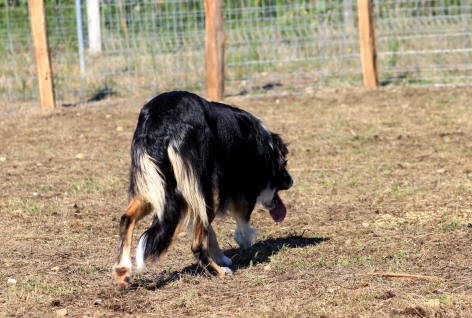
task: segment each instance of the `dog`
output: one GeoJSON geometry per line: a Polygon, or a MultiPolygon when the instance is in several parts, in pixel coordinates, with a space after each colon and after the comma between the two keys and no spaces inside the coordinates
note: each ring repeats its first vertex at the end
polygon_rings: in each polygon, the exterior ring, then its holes
{"type": "Polygon", "coordinates": [[[269,131],[260,120],[247,112],[232,106],[216,102],[210,102],[190,92],[176,91],[161,94],[146,103],[141,110],[131,146],[131,160],[129,194],[129,206],[121,218],[119,227],[120,241],[116,263],[113,267],[113,279],[119,287],[126,288],[130,281],[132,264],[130,254],[133,229],[138,221],[148,214],[153,214],[153,223],[141,236],[136,247],[136,264],[138,272],[143,269],[147,258],[155,260],[167,250],[180,231],[189,228],[193,234],[191,250],[201,266],[212,274],[221,277],[232,272],[228,266],[232,265],[231,259],[225,256],[220,248],[211,223],[217,214],[227,213],[236,219],[237,227],[234,234],[235,241],[243,248],[249,248],[256,232],[250,225],[250,216],[257,202],[269,210],[274,221],[281,222],[286,215],[286,208],[277,192],[281,190],[288,190],[294,183],[286,168],[287,147],[279,135],[269,131]]]}

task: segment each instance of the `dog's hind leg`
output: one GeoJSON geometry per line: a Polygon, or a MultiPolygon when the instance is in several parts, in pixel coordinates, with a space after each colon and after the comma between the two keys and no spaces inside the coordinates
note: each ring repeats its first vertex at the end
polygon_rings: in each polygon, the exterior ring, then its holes
{"type": "Polygon", "coordinates": [[[198,218],[194,223],[194,237],[192,245],[192,251],[199,262],[199,265],[210,272],[212,274],[219,277],[223,277],[227,273],[232,274],[232,270],[226,267],[221,267],[210,257],[209,250],[209,229],[205,228],[201,222],[198,218]]]}
{"type": "Polygon", "coordinates": [[[132,236],[136,222],[151,212],[151,206],[147,203],[134,197],[130,202],[128,207],[126,213],[122,215],[120,223],[120,241],[119,250],[116,263],[113,267],[113,278],[115,282],[119,287],[124,288],[127,286],[131,276],[131,267],[132,267],[130,255],[132,236]]]}
{"type": "Polygon", "coordinates": [[[186,216],[188,212],[188,207],[182,197],[178,194],[172,191],[169,186],[166,195],[166,202],[161,217],[156,215],[150,228],[145,231],[140,237],[136,251],[136,260],[137,270],[139,271],[143,269],[145,260],[148,258],[155,260],[168,249],[172,242],[185,225],[186,221],[186,216]]]}
{"type": "Polygon", "coordinates": [[[210,256],[218,265],[223,266],[228,266],[232,265],[232,261],[229,257],[225,256],[218,243],[217,239],[216,234],[211,225],[210,225],[208,229],[209,239],[209,250],[210,256]]]}

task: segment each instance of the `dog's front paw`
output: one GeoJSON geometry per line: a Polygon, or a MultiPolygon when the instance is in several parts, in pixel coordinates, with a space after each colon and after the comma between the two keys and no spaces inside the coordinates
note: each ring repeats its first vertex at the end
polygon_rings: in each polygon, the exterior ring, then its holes
{"type": "Polygon", "coordinates": [[[241,248],[246,249],[250,247],[252,245],[253,239],[257,234],[257,232],[255,229],[248,227],[242,230],[239,226],[238,226],[235,231],[234,236],[235,241],[238,243],[241,248]]]}
{"type": "Polygon", "coordinates": [[[226,274],[231,276],[233,275],[233,271],[228,267],[221,267],[226,273],[226,274]]]}
{"type": "Polygon", "coordinates": [[[113,268],[113,274],[112,274],[115,285],[116,285],[120,288],[125,289],[128,285],[131,278],[131,268],[126,266],[119,265],[115,265],[113,268]]]}

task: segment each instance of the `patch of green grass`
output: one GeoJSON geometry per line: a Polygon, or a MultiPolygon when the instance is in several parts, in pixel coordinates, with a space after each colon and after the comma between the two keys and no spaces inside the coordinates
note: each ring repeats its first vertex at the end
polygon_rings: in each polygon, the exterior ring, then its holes
{"type": "Polygon", "coordinates": [[[397,265],[401,265],[404,261],[410,257],[409,253],[405,251],[401,250],[400,250],[396,253],[395,253],[392,255],[395,263],[397,265]]]}
{"type": "Polygon", "coordinates": [[[97,272],[102,273],[108,273],[110,270],[110,268],[103,266],[91,264],[89,265],[83,265],[79,266],[79,271],[86,273],[93,273],[97,272]]]}
{"type": "Polygon", "coordinates": [[[52,185],[47,184],[44,184],[40,185],[38,189],[41,191],[48,191],[52,190],[52,185]]]}
{"type": "Polygon", "coordinates": [[[25,282],[29,289],[32,290],[37,286],[37,282],[32,278],[30,278],[25,282]]]}
{"type": "Polygon", "coordinates": [[[361,149],[354,149],[352,152],[353,154],[358,155],[362,155],[366,153],[365,150],[361,149]]]}
{"type": "Polygon", "coordinates": [[[318,258],[317,262],[317,266],[319,267],[323,267],[326,266],[326,261],[322,258],[318,258]]]}
{"type": "Polygon", "coordinates": [[[401,200],[405,198],[406,196],[410,195],[412,191],[410,187],[406,186],[402,186],[398,184],[397,184],[393,187],[392,191],[393,189],[394,196],[396,200],[401,200]]]}
{"type": "Polygon", "coordinates": [[[307,268],[308,266],[308,265],[305,260],[301,259],[297,259],[299,260],[291,260],[289,264],[294,267],[301,269],[307,268]]]}
{"type": "Polygon", "coordinates": [[[60,284],[51,284],[46,281],[43,277],[29,277],[25,282],[25,286],[29,291],[40,294],[54,295],[54,296],[73,293],[74,289],[73,288],[60,284]]]}
{"type": "Polygon", "coordinates": [[[355,296],[355,299],[358,301],[368,301],[374,299],[377,295],[377,293],[372,291],[367,291],[369,292],[364,292],[359,294],[355,296]]]}
{"type": "Polygon", "coordinates": [[[429,294],[425,296],[426,299],[433,300],[439,300],[439,302],[447,302],[449,300],[449,296],[447,295],[445,295],[429,294]]]}
{"type": "Polygon", "coordinates": [[[27,212],[31,214],[37,214],[41,212],[42,210],[38,205],[36,201],[32,199],[27,199],[25,203],[24,207],[27,212]]]}
{"type": "Polygon", "coordinates": [[[82,180],[74,182],[69,185],[69,190],[72,194],[83,193],[91,193],[99,191],[99,184],[97,180],[93,178],[89,178],[91,179],[82,180]]]}
{"type": "Polygon", "coordinates": [[[448,223],[443,223],[442,225],[442,229],[445,231],[453,231],[459,228],[461,224],[461,219],[459,218],[455,218],[454,220],[448,223]]]}
{"type": "Polygon", "coordinates": [[[10,211],[14,211],[20,209],[23,205],[21,198],[15,197],[9,197],[7,201],[8,201],[8,210],[10,211]]]}

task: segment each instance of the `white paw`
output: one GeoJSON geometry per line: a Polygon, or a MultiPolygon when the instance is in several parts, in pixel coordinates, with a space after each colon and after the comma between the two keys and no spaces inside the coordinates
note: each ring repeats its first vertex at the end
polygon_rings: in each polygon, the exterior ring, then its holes
{"type": "Polygon", "coordinates": [[[232,275],[233,275],[233,271],[228,267],[221,267],[227,274],[232,275]]]}
{"type": "Polygon", "coordinates": [[[218,256],[212,255],[211,256],[214,261],[220,266],[228,266],[232,265],[232,260],[228,257],[226,257],[223,253],[219,253],[218,256]]]}
{"type": "Polygon", "coordinates": [[[253,238],[256,236],[257,232],[255,229],[248,227],[246,228],[242,231],[238,225],[234,233],[234,238],[241,248],[247,249],[248,248],[252,245],[253,238]]]}

